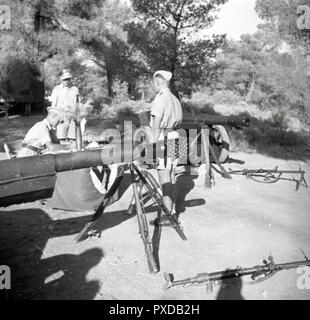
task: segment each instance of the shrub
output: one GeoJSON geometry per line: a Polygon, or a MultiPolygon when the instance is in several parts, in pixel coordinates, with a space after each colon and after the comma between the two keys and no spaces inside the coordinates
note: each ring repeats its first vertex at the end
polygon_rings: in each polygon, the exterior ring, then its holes
{"type": "Polygon", "coordinates": [[[117,104],[121,103],[122,102],[127,101],[129,100],[128,89],[128,85],[126,82],[122,82],[118,80],[115,80],[113,83],[113,88],[112,86],[113,94],[113,102],[117,104]]]}
{"type": "Polygon", "coordinates": [[[127,100],[115,106],[116,110],[116,118],[122,130],[123,130],[124,121],[132,121],[134,126],[137,127],[140,125],[140,121],[138,115],[141,112],[150,110],[151,106],[150,104],[143,101],[141,101],[127,100]]]}
{"type": "Polygon", "coordinates": [[[213,95],[210,96],[210,103],[217,104],[221,104],[234,105],[244,100],[240,95],[230,90],[216,90],[213,95]]]}
{"type": "Polygon", "coordinates": [[[219,105],[223,104],[228,105],[235,105],[239,103],[243,100],[241,96],[234,92],[229,90],[218,90],[212,91],[208,89],[202,89],[202,91],[193,93],[190,99],[184,100],[188,105],[189,101],[196,109],[201,110],[205,109],[207,111],[211,110],[215,105],[219,105]]]}

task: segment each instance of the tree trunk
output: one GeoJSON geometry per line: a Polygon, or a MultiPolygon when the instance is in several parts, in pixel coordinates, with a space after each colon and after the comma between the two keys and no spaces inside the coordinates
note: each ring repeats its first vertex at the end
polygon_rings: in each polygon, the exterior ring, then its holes
{"type": "Polygon", "coordinates": [[[108,95],[111,99],[113,96],[113,73],[111,69],[111,67],[110,69],[107,62],[106,71],[107,80],[108,90],[108,95]]]}
{"type": "Polygon", "coordinates": [[[177,34],[178,30],[177,27],[174,29],[173,50],[173,55],[171,59],[171,68],[172,78],[170,84],[171,90],[174,95],[179,99],[179,94],[175,85],[175,76],[176,66],[178,57],[178,53],[177,34]]]}
{"type": "Polygon", "coordinates": [[[246,102],[250,102],[250,101],[252,98],[253,92],[254,94],[255,85],[255,81],[253,78],[248,92],[246,98],[246,102]]]}

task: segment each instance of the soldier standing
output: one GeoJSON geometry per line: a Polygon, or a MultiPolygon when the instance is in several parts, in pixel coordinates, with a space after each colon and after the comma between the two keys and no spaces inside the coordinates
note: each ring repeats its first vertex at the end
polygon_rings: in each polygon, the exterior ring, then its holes
{"type": "MultiPolygon", "coordinates": [[[[151,120],[150,125],[152,130],[153,142],[171,141],[175,142],[179,137],[179,133],[175,130],[177,130],[182,121],[182,110],[180,101],[173,95],[169,88],[169,82],[172,77],[172,72],[161,70],[155,72],[153,76],[153,84],[156,91],[157,95],[152,104],[151,115],[151,120]]],[[[174,203],[176,195],[176,189],[174,169],[178,162],[178,160],[174,154],[168,154],[159,157],[159,163],[157,169],[160,183],[161,183],[163,191],[163,201],[171,213],[175,215],[174,208],[174,203]]],[[[161,225],[167,225],[168,222],[161,218],[161,225]]]]}
{"type": "Polygon", "coordinates": [[[60,77],[61,83],[55,87],[51,95],[52,107],[58,109],[60,113],[64,113],[65,114],[62,119],[62,123],[58,125],[57,130],[57,136],[59,140],[67,139],[68,135],[69,127],[72,126],[74,127],[74,120],[77,116],[79,99],[79,92],[77,87],[72,84],[72,75],[68,69],[64,69],[62,72],[60,77]]]}

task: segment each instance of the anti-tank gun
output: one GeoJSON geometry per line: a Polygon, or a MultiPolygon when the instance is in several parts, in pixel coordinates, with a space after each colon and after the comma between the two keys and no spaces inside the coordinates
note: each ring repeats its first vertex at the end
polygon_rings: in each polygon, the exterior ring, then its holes
{"type": "MultiPolygon", "coordinates": [[[[0,207],[48,198],[52,196],[56,180],[56,176],[58,172],[62,172],[118,163],[129,162],[138,159],[142,156],[131,151],[131,154],[127,154],[122,148],[122,146],[108,144],[101,148],[79,151],[55,154],[47,154],[36,156],[21,158],[10,159],[1,161],[0,172],[0,207]],[[115,155],[111,157],[106,156],[111,152],[115,155]]],[[[219,134],[210,135],[210,141],[211,145],[215,146],[216,152],[220,162],[224,162],[228,155],[229,145],[229,138],[225,128],[221,125],[227,125],[235,127],[249,126],[249,119],[242,117],[231,117],[217,116],[202,114],[196,119],[189,117],[185,114],[181,129],[185,129],[187,133],[191,129],[197,129],[197,141],[200,143],[199,133],[204,126],[207,126],[213,130],[217,130],[219,134]]],[[[140,121],[142,126],[139,130],[145,128],[146,121],[140,121]]],[[[146,138],[143,143],[150,145],[146,138]]],[[[152,153],[150,162],[154,161],[152,153]]]]}
{"type": "MultiPolygon", "coordinates": [[[[183,112],[183,119],[179,129],[180,131],[185,130],[186,134],[186,138],[190,141],[192,136],[194,138],[191,142],[192,144],[197,143],[198,156],[201,155],[201,138],[201,130],[207,128],[209,129],[209,136],[210,144],[213,146],[216,156],[220,163],[224,163],[229,157],[230,139],[227,130],[232,128],[239,129],[250,126],[250,119],[245,116],[225,116],[202,113],[203,114],[198,114],[183,112]]],[[[139,116],[141,126],[142,126],[140,130],[145,132],[149,131],[148,126],[150,122],[150,112],[141,112],[139,116]]],[[[149,137],[145,134],[144,140],[149,141],[149,137]]],[[[211,161],[215,162],[212,154],[210,154],[211,161]]],[[[188,151],[190,152],[190,147],[188,151]]]]}

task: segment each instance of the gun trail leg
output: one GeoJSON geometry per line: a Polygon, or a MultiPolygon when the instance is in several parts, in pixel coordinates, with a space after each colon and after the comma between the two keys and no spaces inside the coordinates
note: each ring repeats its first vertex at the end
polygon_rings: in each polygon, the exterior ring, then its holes
{"type": "Polygon", "coordinates": [[[211,189],[212,185],[211,180],[211,170],[209,152],[210,147],[209,134],[210,132],[208,128],[202,128],[201,131],[201,136],[203,144],[203,149],[205,156],[205,170],[206,168],[205,176],[205,180],[204,187],[208,189],[211,189]]]}

